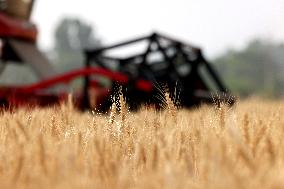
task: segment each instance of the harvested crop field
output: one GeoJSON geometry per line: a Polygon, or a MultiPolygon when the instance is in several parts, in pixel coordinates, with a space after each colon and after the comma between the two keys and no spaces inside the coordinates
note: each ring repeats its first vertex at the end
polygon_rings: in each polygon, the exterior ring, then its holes
{"type": "Polygon", "coordinates": [[[230,108],[223,105],[219,108],[212,106],[204,106],[194,110],[177,110],[171,106],[166,110],[160,113],[146,108],[136,113],[128,113],[123,107],[121,113],[106,115],[100,115],[93,113],[82,113],[75,111],[70,103],[57,108],[25,110],[21,109],[13,113],[6,112],[1,115],[0,122],[0,187],[4,189],[25,188],[39,189],[52,188],[57,189],[64,188],[68,189],[79,188],[93,189],[112,188],[188,188],[205,189],[250,188],[284,188],[284,116],[284,101],[269,101],[257,99],[250,100],[242,101],[230,108]]]}

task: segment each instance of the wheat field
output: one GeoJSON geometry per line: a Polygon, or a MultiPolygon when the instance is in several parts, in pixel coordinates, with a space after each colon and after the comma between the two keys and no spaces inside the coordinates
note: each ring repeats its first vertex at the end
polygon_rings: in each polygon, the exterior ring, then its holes
{"type": "Polygon", "coordinates": [[[234,107],[220,106],[203,106],[199,108],[190,110],[178,110],[168,102],[168,109],[161,111],[157,111],[146,107],[135,113],[129,113],[123,105],[120,112],[111,111],[110,115],[100,115],[93,112],[79,112],[75,110],[70,102],[57,107],[42,109],[20,109],[13,112],[3,112],[0,116],[0,189],[21,188],[42,189],[49,188],[60,189],[66,188],[70,189],[139,188],[182,188],[205,189],[250,188],[284,188],[284,116],[284,101],[270,101],[257,98],[238,102],[234,107]]]}

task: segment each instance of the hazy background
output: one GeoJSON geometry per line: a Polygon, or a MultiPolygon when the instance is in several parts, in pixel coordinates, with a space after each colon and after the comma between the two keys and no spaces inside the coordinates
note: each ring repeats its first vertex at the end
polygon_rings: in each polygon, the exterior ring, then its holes
{"type": "Polygon", "coordinates": [[[228,48],[243,48],[247,42],[253,38],[268,38],[275,41],[284,41],[284,0],[187,0],[102,0],[82,0],[78,1],[72,0],[37,0],[34,9],[33,16],[33,20],[37,23],[40,30],[40,36],[39,43],[41,47],[47,49],[54,45],[53,33],[61,18],[66,17],[77,17],[83,19],[92,26],[95,27],[98,34],[106,44],[126,39],[135,36],[149,33],[151,31],[155,30],[164,32],[193,43],[203,48],[207,57],[214,57],[220,54],[228,48]]]}
{"type": "MultiPolygon", "coordinates": [[[[63,72],[82,67],[84,58],[82,49],[89,47],[96,47],[110,44],[158,31],[192,44],[201,47],[206,58],[213,64],[228,88],[232,90],[234,94],[245,97],[253,95],[272,97],[284,97],[284,0],[278,0],[187,0],[145,0],[141,1],[133,0],[82,0],[78,1],[72,0],[37,0],[33,12],[32,19],[37,25],[39,29],[39,46],[48,56],[59,72],[63,72]]],[[[14,67],[6,69],[5,73],[0,75],[0,81],[12,82],[21,81],[35,82],[36,78],[32,78],[32,74],[26,74],[22,76],[13,73],[27,73],[32,72],[23,66],[18,70],[14,67]]]]}

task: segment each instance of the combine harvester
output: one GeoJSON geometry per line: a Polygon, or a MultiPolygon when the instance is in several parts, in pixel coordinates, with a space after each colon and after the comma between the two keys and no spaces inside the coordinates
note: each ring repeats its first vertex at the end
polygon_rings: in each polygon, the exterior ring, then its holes
{"type": "Polygon", "coordinates": [[[52,90],[58,85],[69,85],[70,82],[80,77],[84,77],[84,84],[83,89],[74,93],[73,96],[76,107],[83,109],[95,108],[102,111],[107,111],[112,101],[112,96],[117,97],[118,86],[122,86],[123,92],[130,108],[134,110],[145,104],[154,105],[158,108],[161,107],[161,103],[165,90],[162,86],[166,86],[171,98],[178,104],[183,107],[189,107],[207,102],[213,102],[212,93],[219,96],[219,99],[223,101],[229,101],[231,95],[220,80],[210,64],[205,60],[200,49],[184,43],[156,33],[150,35],[111,46],[97,49],[89,49],[85,51],[86,60],[84,68],[59,75],[46,58],[38,49],[36,45],[38,31],[35,25],[29,21],[34,1],[32,0],[2,0],[0,3],[0,50],[1,66],[5,70],[5,65],[12,64],[25,64],[31,67],[36,75],[40,80],[39,82],[27,85],[15,86],[0,86],[0,100],[1,106],[12,108],[23,106],[48,106],[60,103],[66,99],[70,91],[66,90],[52,90]],[[147,45],[144,51],[131,56],[121,57],[111,55],[111,51],[138,44],[143,43],[147,45]]]}

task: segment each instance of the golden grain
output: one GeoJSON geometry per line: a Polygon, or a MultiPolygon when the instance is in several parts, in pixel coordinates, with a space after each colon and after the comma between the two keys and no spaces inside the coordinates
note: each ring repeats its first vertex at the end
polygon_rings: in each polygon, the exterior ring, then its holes
{"type": "Polygon", "coordinates": [[[71,100],[56,108],[40,109],[36,108],[31,111],[20,109],[13,113],[4,112],[0,117],[0,188],[10,189],[25,188],[35,189],[62,188],[74,189],[81,188],[192,188],[200,189],[205,188],[269,188],[273,187],[284,188],[284,182],[280,182],[284,177],[284,145],[282,141],[284,136],[283,128],[284,118],[279,115],[284,114],[284,101],[268,101],[253,99],[239,103],[236,107],[230,109],[221,103],[217,110],[213,107],[203,106],[195,110],[177,110],[167,94],[167,110],[158,112],[148,108],[144,108],[140,111],[135,113],[128,113],[124,99],[120,95],[120,110],[116,112],[117,107],[113,104],[110,111],[109,116],[78,112],[74,109],[71,100]]]}

